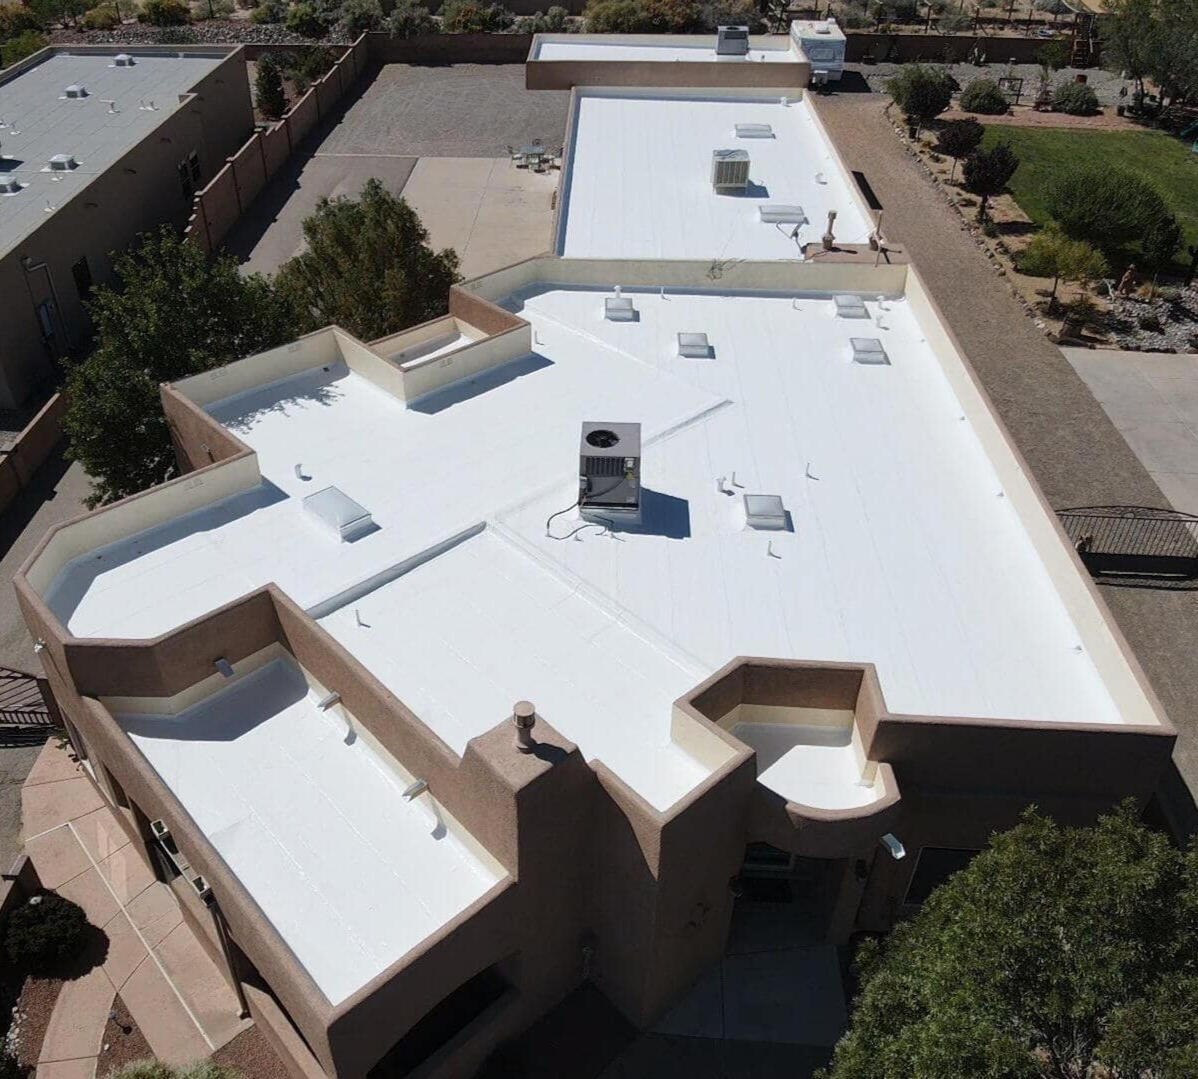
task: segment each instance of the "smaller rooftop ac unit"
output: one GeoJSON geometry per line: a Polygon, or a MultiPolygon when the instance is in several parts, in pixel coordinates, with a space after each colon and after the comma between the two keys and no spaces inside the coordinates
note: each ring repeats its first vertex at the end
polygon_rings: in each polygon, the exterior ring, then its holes
{"type": "Polygon", "coordinates": [[[749,50],[749,31],[747,25],[722,25],[718,27],[716,51],[717,55],[736,56],[746,56],[749,50]]]}
{"type": "Polygon", "coordinates": [[[135,65],[135,60],[130,54],[124,53],[119,53],[114,58],[114,66],[119,67],[131,67],[135,65]]]}
{"type": "Polygon", "coordinates": [[[713,151],[711,181],[716,193],[728,191],[744,192],[748,185],[749,179],[750,159],[747,151],[736,149],[718,149],[713,151]]]}
{"type": "Polygon", "coordinates": [[[49,167],[51,171],[69,171],[75,169],[78,165],[76,158],[70,154],[55,154],[49,160],[49,167]]]}
{"type": "Polygon", "coordinates": [[[66,98],[71,99],[80,99],[88,96],[88,92],[85,86],[81,84],[72,84],[67,86],[64,92],[66,98]]]}

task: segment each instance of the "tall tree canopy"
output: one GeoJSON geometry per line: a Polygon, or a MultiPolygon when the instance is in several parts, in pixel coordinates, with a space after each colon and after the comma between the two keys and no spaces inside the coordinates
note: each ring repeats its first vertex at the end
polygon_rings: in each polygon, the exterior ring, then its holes
{"type": "Polygon", "coordinates": [[[232,257],[210,258],[168,226],[142,237],[139,245],[113,259],[117,285],[95,287],[89,306],[95,326],[96,347],[88,357],[68,372],[66,387],[69,405],[64,422],[72,454],[95,481],[91,505],[114,501],[171,477],[174,467],[173,452],[159,397],[159,384],[195,374],[285,342],[296,336],[292,320],[265,278],[242,275],[232,257]]]}
{"type": "Polygon", "coordinates": [[[1167,839],[1140,826],[1130,803],[1088,828],[1061,827],[1030,809],[1016,828],[994,837],[989,847],[933,893],[913,920],[898,927],[884,943],[871,942],[860,953],[861,987],[848,1032],[838,1045],[825,1079],[995,1079],[1193,1079],[1198,1069],[1198,849],[1178,850],[1167,839]]]}
{"type": "Polygon", "coordinates": [[[302,227],[308,248],[283,266],[276,277],[276,287],[296,313],[300,332],[335,323],[365,340],[371,340],[446,313],[450,286],[458,280],[458,255],[450,248],[435,253],[428,245],[428,233],[406,200],[387,191],[378,179],[368,180],[359,198],[322,199],[302,227]]]}

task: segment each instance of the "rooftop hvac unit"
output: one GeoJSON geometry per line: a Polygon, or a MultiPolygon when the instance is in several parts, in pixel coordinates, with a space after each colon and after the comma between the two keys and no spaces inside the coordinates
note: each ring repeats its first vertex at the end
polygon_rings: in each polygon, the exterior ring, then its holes
{"type": "Polygon", "coordinates": [[[641,505],[641,427],[639,423],[618,423],[584,422],[580,432],[579,509],[584,519],[639,522],[641,505]]]}
{"type": "Polygon", "coordinates": [[[22,185],[18,179],[14,176],[0,176],[0,196],[10,196],[19,194],[22,189],[22,185]]]}
{"type": "Polygon", "coordinates": [[[748,186],[749,180],[750,159],[747,151],[736,149],[718,149],[713,151],[712,160],[712,186],[717,193],[732,191],[743,193],[748,186]]]}
{"type": "Polygon", "coordinates": [[[774,134],[770,123],[736,123],[733,128],[737,138],[773,138],[774,134]]]}
{"type": "Polygon", "coordinates": [[[716,50],[717,55],[734,56],[746,56],[749,50],[749,30],[747,25],[722,25],[718,27],[716,50]]]}
{"type": "Polygon", "coordinates": [[[875,338],[862,338],[852,337],[851,341],[853,362],[866,365],[889,365],[890,361],[880,341],[875,338]]]}
{"type": "Polygon", "coordinates": [[[759,220],[768,223],[800,225],[807,224],[808,219],[802,207],[798,205],[788,204],[764,204],[759,207],[759,220]]]}
{"type": "Polygon", "coordinates": [[[861,297],[853,294],[836,294],[833,298],[837,316],[842,318],[863,319],[868,318],[868,312],[861,297]]]}
{"type": "Polygon", "coordinates": [[[114,66],[119,67],[131,67],[135,65],[135,60],[130,54],[124,53],[119,53],[114,58],[114,66]]]}
{"type": "Polygon", "coordinates": [[[335,486],[330,486],[305,497],[303,501],[304,509],[324,525],[334,531],[342,541],[351,542],[376,529],[370,512],[335,486]]]}
{"type": "Polygon", "coordinates": [[[88,92],[85,86],[81,84],[72,84],[67,86],[64,92],[66,98],[71,99],[80,99],[88,96],[88,92]]]}
{"type": "Polygon", "coordinates": [[[78,163],[75,157],[70,154],[55,154],[49,160],[49,169],[52,171],[70,171],[78,167],[78,163]]]}

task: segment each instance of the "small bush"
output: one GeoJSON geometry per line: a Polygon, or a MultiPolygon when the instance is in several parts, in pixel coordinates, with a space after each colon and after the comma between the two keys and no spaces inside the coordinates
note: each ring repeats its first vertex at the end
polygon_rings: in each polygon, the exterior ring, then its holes
{"type": "Polygon", "coordinates": [[[499,3],[486,3],[481,0],[450,0],[442,7],[442,30],[447,33],[491,33],[504,31],[511,27],[515,19],[514,15],[499,3]]]}
{"type": "Polygon", "coordinates": [[[595,33],[684,33],[697,29],[700,24],[700,12],[697,4],[689,0],[590,0],[584,12],[587,31],[595,33]]]}
{"type": "Polygon", "coordinates": [[[410,0],[398,0],[386,23],[386,28],[392,35],[402,38],[410,38],[437,32],[438,26],[428,8],[414,3],[410,0]]]}
{"type": "Polygon", "coordinates": [[[347,34],[354,37],[366,31],[378,29],[383,21],[383,12],[379,0],[343,0],[337,25],[347,34]]]}
{"type": "Polygon", "coordinates": [[[330,25],[325,16],[320,13],[313,4],[303,1],[295,4],[287,11],[284,21],[285,27],[291,32],[303,37],[317,39],[324,37],[328,30],[330,25]]]}
{"type": "Polygon", "coordinates": [[[283,0],[265,0],[253,9],[250,17],[252,22],[258,25],[281,23],[286,16],[287,10],[283,0]]]}
{"type": "Polygon", "coordinates": [[[755,0],[706,0],[700,5],[699,18],[702,28],[714,33],[720,25],[747,25],[751,34],[761,33],[765,28],[765,20],[755,0]]]}
{"type": "Polygon", "coordinates": [[[1097,95],[1089,85],[1072,81],[1063,81],[1057,85],[1054,91],[1053,102],[1053,110],[1073,115],[1094,115],[1100,111],[1097,95]]]}
{"type": "Polygon", "coordinates": [[[240,1073],[209,1060],[199,1061],[184,1068],[176,1068],[159,1061],[147,1059],[130,1063],[115,1072],[110,1072],[107,1079],[241,1079],[240,1073]]]}
{"type": "Polygon", "coordinates": [[[5,939],[5,949],[13,963],[19,968],[32,973],[47,972],[77,955],[84,945],[88,922],[82,908],[55,893],[43,893],[33,897],[10,914],[5,939]]]}
{"type": "Polygon", "coordinates": [[[936,150],[957,160],[966,157],[980,145],[984,134],[984,128],[978,121],[971,119],[963,119],[946,123],[937,135],[936,150]]]}
{"type": "Polygon", "coordinates": [[[0,1044],[0,1079],[25,1079],[27,1072],[16,1057],[12,1055],[8,1049],[0,1044]]]}
{"type": "Polygon", "coordinates": [[[971,16],[959,13],[951,13],[943,16],[938,22],[938,29],[945,34],[958,34],[972,31],[975,22],[971,16]]]}
{"type": "Polygon", "coordinates": [[[0,5],[0,41],[5,41],[14,38],[27,31],[41,29],[41,24],[36,14],[30,9],[19,3],[5,3],[0,5]]]}
{"type": "Polygon", "coordinates": [[[177,26],[187,24],[190,20],[190,8],[181,0],[142,0],[141,8],[138,14],[138,21],[160,27],[177,26]]]}
{"type": "Polygon", "coordinates": [[[945,110],[951,102],[952,90],[951,78],[943,70],[920,65],[905,66],[899,74],[888,80],[887,89],[908,120],[918,126],[927,122],[945,110]]]}
{"type": "Polygon", "coordinates": [[[48,38],[40,32],[33,30],[27,30],[0,46],[0,67],[8,67],[21,61],[49,44],[48,38]]]}
{"type": "Polygon", "coordinates": [[[861,6],[849,6],[838,11],[838,22],[843,28],[852,29],[865,29],[873,25],[872,17],[861,6]]]}
{"type": "Polygon", "coordinates": [[[970,82],[960,94],[960,106],[964,111],[985,115],[1004,115],[1008,109],[1008,100],[994,80],[982,78],[970,82]]]}
{"type": "Polygon", "coordinates": [[[82,17],[82,26],[87,30],[110,30],[116,27],[121,21],[115,7],[111,5],[103,4],[84,13],[82,17]]]}

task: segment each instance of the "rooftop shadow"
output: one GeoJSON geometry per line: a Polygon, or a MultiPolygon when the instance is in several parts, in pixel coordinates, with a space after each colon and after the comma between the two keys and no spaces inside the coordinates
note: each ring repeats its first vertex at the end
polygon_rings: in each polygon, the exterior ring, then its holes
{"type": "Polygon", "coordinates": [[[473,376],[466,378],[434,391],[409,403],[408,407],[413,411],[428,414],[435,414],[490,391],[510,382],[553,366],[553,361],[537,353],[530,353],[473,376]]]}
{"type": "Polygon", "coordinates": [[[641,502],[641,521],[635,524],[616,521],[610,531],[617,534],[654,535],[670,539],[685,539],[691,536],[688,500],[642,487],[641,502]]]}

